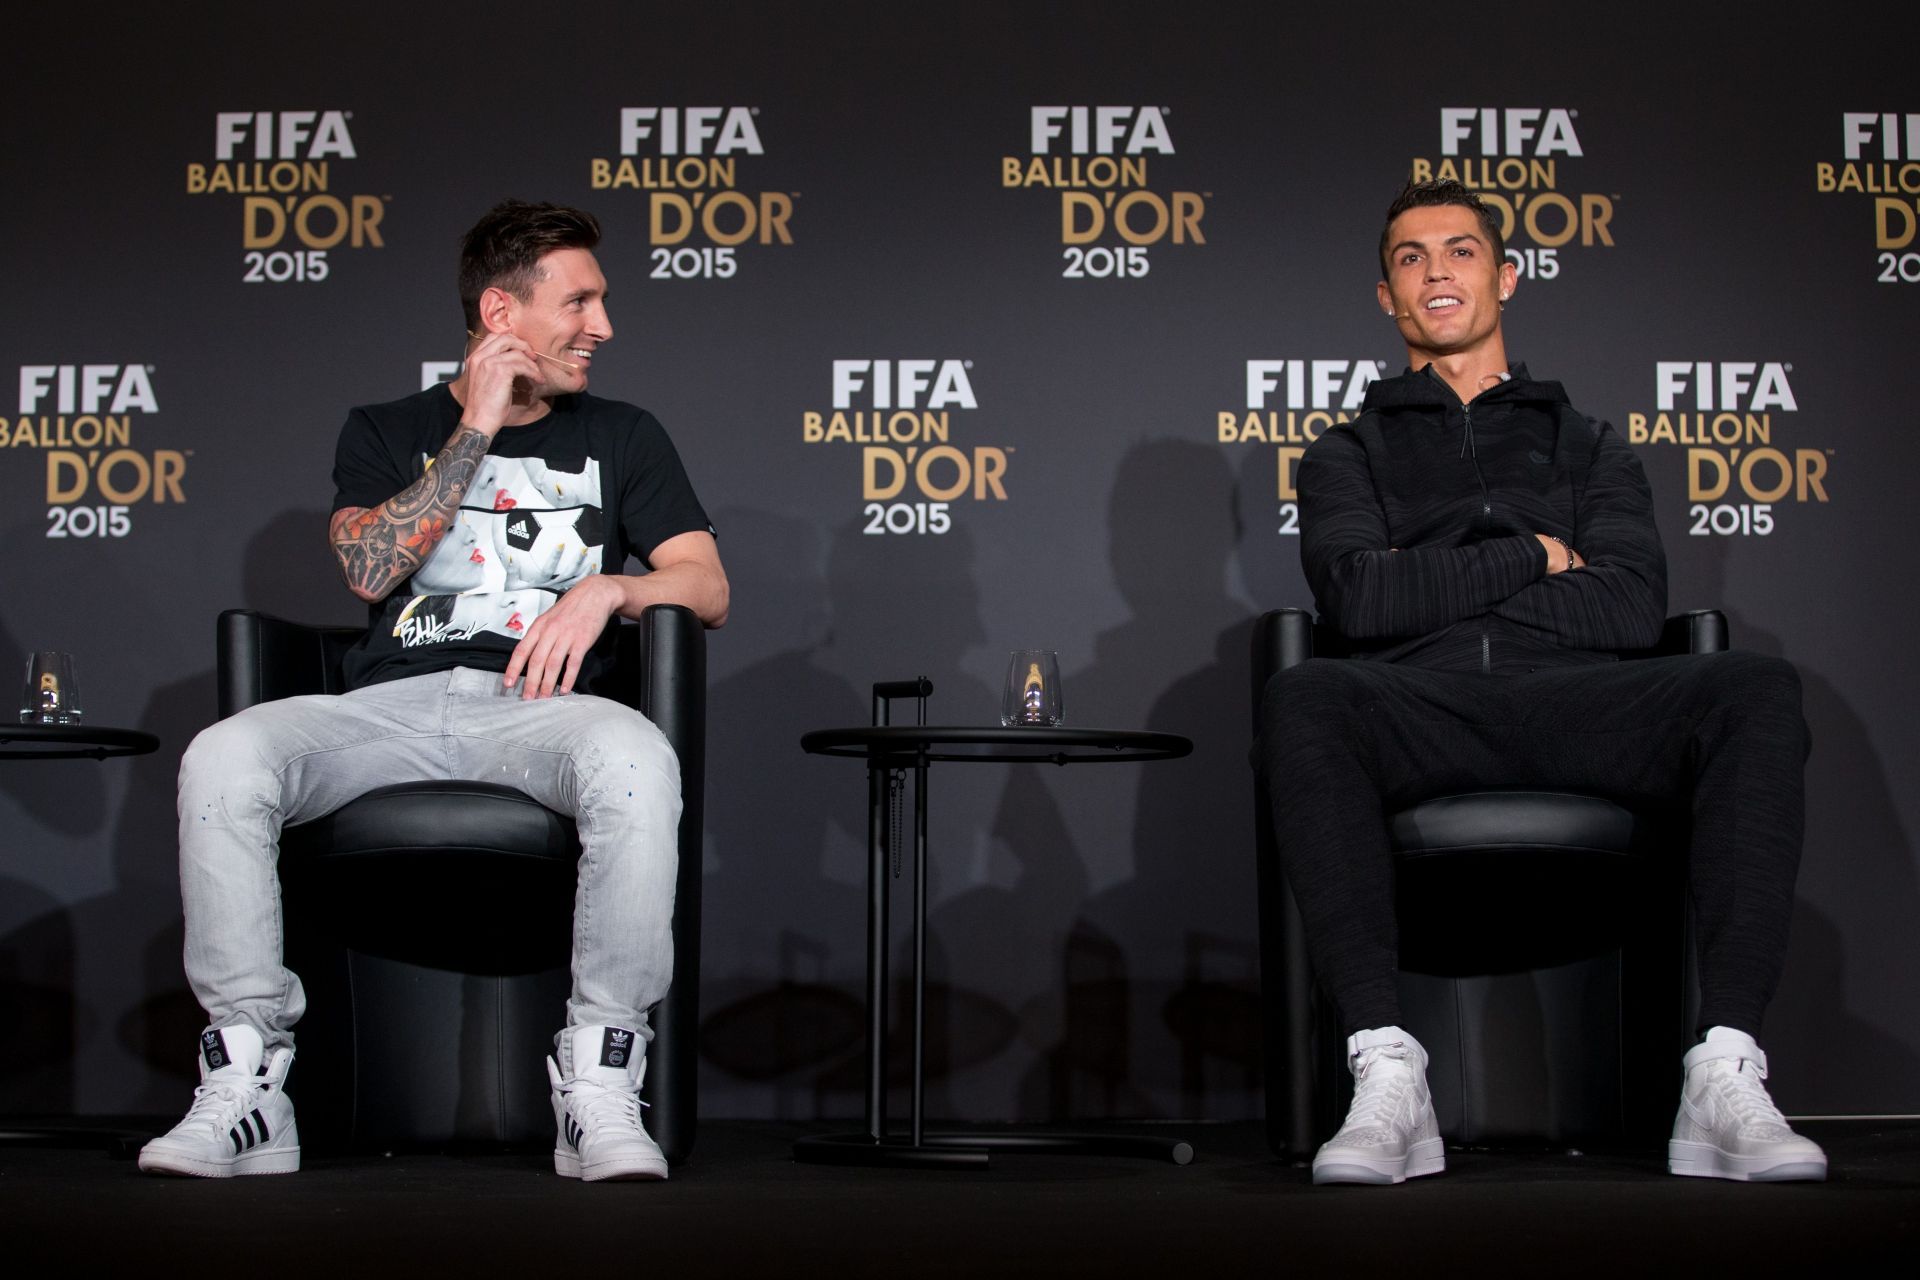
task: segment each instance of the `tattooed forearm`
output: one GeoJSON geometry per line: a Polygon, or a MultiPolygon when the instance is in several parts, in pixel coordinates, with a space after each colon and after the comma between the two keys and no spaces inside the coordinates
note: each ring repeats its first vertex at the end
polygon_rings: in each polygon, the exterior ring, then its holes
{"type": "Polygon", "coordinates": [[[480,431],[464,426],[458,429],[422,477],[411,486],[376,510],[384,512],[389,522],[398,526],[427,515],[437,515],[443,519],[457,506],[467,490],[490,443],[489,438],[480,431]]]}
{"type": "Polygon", "coordinates": [[[331,543],[347,586],[362,598],[371,601],[383,598],[416,570],[436,546],[468,490],[489,447],[491,438],[477,429],[461,425],[418,481],[375,509],[347,509],[335,514],[330,529],[331,543]]]}

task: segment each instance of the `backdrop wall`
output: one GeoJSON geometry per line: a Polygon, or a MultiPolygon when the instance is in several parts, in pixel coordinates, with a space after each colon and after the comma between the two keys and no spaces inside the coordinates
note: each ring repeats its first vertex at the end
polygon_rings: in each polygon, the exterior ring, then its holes
{"type": "Polygon", "coordinates": [[[1814,733],[1807,850],[1786,983],[1768,1025],[1778,1098],[1792,1112],[1920,1112],[1915,684],[1907,511],[1920,443],[1898,370],[1920,341],[1920,103],[1901,6],[1808,10],[1786,28],[1613,5],[1561,15],[1533,6],[1297,5],[607,4],[564,6],[125,7],[96,5],[23,20],[3,94],[7,307],[0,323],[0,478],[10,551],[0,569],[0,672],[36,647],[77,654],[90,718],[159,734],[153,757],[0,766],[0,1111],[169,1112],[184,1101],[199,1020],[180,973],[172,788],[180,751],[214,715],[212,618],[238,604],[321,622],[359,619],[323,547],[333,441],[348,405],[395,398],[449,373],[463,343],[453,279],[458,234],[503,195],[578,203],[599,213],[617,337],[594,369],[594,390],[650,407],[670,429],[717,524],[734,587],[734,621],[712,637],[702,1083],[711,1114],[813,1116],[858,1108],[864,812],[858,767],[800,753],[802,731],[865,721],[871,681],[929,676],[936,722],[989,722],[1010,647],[1057,648],[1072,723],[1174,730],[1199,744],[1190,760],[1114,770],[947,769],[935,790],[933,1109],[981,1119],[1054,1113],[1242,1117],[1259,1109],[1246,638],[1259,610],[1310,602],[1298,569],[1290,464],[1403,350],[1372,301],[1379,216],[1408,170],[1451,172],[1499,197],[1523,280],[1508,314],[1509,350],[1630,436],[1652,477],[1678,607],[1720,605],[1739,643],[1798,663],[1814,733]]]}

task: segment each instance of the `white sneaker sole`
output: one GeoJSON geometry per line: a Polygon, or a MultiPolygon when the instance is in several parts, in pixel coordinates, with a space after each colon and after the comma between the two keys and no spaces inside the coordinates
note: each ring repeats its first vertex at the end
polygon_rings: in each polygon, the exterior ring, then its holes
{"type": "Polygon", "coordinates": [[[1827,1162],[1824,1156],[1783,1158],[1776,1156],[1743,1156],[1726,1152],[1710,1144],[1671,1140],[1668,1149],[1669,1172],[1675,1175],[1691,1177],[1710,1177],[1743,1182],[1802,1181],[1825,1181],[1827,1173],[1827,1162]]]}
{"type": "Polygon", "coordinates": [[[580,1179],[584,1181],[602,1181],[667,1180],[669,1167],[663,1157],[650,1158],[646,1157],[609,1158],[593,1163],[583,1163],[576,1154],[557,1148],[554,1152],[555,1171],[560,1176],[580,1179]]]}
{"type": "Polygon", "coordinates": [[[1317,1155],[1313,1163],[1312,1180],[1316,1185],[1337,1184],[1390,1185],[1402,1183],[1409,1178],[1433,1175],[1445,1171],[1444,1140],[1435,1138],[1412,1144],[1404,1157],[1398,1159],[1369,1156],[1362,1149],[1352,1148],[1317,1155]]]}
{"type": "Polygon", "coordinates": [[[221,1160],[209,1160],[166,1149],[156,1150],[150,1145],[138,1155],[137,1166],[141,1172],[179,1176],[214,1178],[292,1173],[300,1169],[300,1147],[251,1151],[240,1156],[221,1160]]]}

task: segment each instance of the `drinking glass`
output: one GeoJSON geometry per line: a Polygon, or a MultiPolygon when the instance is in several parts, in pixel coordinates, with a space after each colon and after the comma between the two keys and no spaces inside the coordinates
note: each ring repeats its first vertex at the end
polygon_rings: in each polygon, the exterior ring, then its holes
{"type": "Polygon", "coordinates": [[[1037,726],[1057,726],[1063,723],[1063,704],[1056,651],[1022,648],[1011,653],[1002,704],[1001,723],[1008,727],[1037,726]]]}
{"type": "Polygon", "coordinates": [[[19,718],[22,723],[53,724],[71,724],[79,722],[82,715],[72,655],[59,651],[40,651],[32,654],[28,660],[19,718]]]}

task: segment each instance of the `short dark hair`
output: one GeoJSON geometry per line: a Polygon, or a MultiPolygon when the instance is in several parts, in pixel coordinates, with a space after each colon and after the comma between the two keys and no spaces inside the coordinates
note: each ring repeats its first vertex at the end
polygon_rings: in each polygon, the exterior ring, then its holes
{"type": "Polygon", "coordinates": [[[1423,181],[1409,180],[1389,207],[1380,239],[1378,257],[1383,274],[1391,274],[1388,259],[1389,239],[1394,221],[1410,208],[1454,205],[1469,209],[1476,214],[1496,261],[1496,266],[1504,260],[1505,247],[1497,216],[1473,190],[1454,179],[1442,178],[1423,181]]]}
{"type": "Polygon", "coordinates": [[[547,253],[563,248],[593,249],[602,235],[597,219],[582,210],[549,203],[532,203],[508,199],[494,206],[463,236],[458,285],[468,332],[480,330],[479,299],[489,287],[498,287],[525,301],[539,279],[538,263],[547,253]]]}

